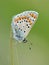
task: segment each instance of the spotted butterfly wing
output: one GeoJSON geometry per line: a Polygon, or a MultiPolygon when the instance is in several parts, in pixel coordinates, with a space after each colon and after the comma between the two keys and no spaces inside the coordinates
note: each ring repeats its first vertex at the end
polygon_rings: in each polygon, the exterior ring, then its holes
{"type": "Polygon", "coordinates": [[[25,40],[25,39],[30,31],[32,27],[35,23],[38,17],[38,13],[34,11],[25,11],[21,13],[14,16],[12,20],[11,27],[12,25],[13,35],[13,39],[14,37],[17,41],[21,41],[25,40]]]}

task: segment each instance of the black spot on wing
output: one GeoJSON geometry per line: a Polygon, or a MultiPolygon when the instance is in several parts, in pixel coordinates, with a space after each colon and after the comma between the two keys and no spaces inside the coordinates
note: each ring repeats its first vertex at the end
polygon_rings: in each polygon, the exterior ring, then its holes
{"type": "Polygon", "coordinates": [[[21,23],[21,22],[20,21],[20,23],[21,23]]]}
{"type": "Polygon", "coordinates": [[[30,28],[30,26],[27,27],[30,28]]]}
{"type": "Polygon", "coordinates": [[[26,32],[25,30],[24,33],[26,32]]]}

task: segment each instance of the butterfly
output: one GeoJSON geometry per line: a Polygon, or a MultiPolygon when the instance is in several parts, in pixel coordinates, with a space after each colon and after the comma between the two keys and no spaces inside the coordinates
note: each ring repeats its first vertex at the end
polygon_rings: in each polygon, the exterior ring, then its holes
{"type": "Polygon", "coordinates": [[[11,23],[13,34],[13,38],[16,39],[16,40],[22,42],[20,41],[27,42],[26,38],[28,35],[32,27],[35,23],[38,17],[38,12],[34,11],[25,11],[21,13],[16,15],[12,18],[12,23],[11,23]]]}

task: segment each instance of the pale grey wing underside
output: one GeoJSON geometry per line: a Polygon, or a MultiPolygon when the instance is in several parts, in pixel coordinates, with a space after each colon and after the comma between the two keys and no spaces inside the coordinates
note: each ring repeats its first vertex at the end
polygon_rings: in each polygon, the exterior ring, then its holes
{"type": "Polygon", "coordinates": [[[23,41],[24,39],[25,38],[26,38],[32,27],[35,23],[38,17],[38,13],[34,11],[26,11],[24,12],[19,14],[13,17],[11,25],[12,26],[13,34],[13,38],[14,38],[19,41],[23,41]]]}

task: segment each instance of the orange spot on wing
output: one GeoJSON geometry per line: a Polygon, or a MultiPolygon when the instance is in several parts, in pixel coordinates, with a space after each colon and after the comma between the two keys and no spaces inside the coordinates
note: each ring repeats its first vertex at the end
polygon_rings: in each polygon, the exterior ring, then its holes
{"type": "Polygon", "coordinates": [[[21,16],[23,17],[18,17],[14,19],[14,22],[17,22],[22,19],[27,19],[27,20],[30,24],[31,26],[32,22],[27,16],[21,16]]]}
{"type": "Polygon", "coordinates": [[[15,22],[18,20],[15,18],[14,21],[15,22]]]}
{"type": "Polygon", "coordinates": [[[35,18],[37,18],[37,16],[33,14],[30,13],[30,17],[31,16],[35,18]]]}
{"type": "Polygon", "coordinates": [[[32,22],[30,19],[29,19],[28,21],[30,24],[31,26],[32,22]]]}
{"type": "Polygon", "coordinates": [[[30,22],[30,26],[32,23],[33,22],[30,22]]]}
{"type": "Polygon", "coordinates": [[[19,20],[21,20],[21,17],[19,17],[19,20]]]}
{"type": "Polygon", "coordinates": [[[36,14],[35,16],[34,14],[34,18],[37,18],[36,14]]]}
{"type": "Polygon", "coordinates": [[[25,19],[26,19],[26,16],[24,16],[20,18],[25,19]]]}
{"type": "Polygon", "coordinates": [[[17,18],[16,19],[15,17],[14,22],[18,22],[16,21],[20,20],[22,19],[20,17],[17,18]]]}
{"type": "Polygon", "coordinates": [[[30,16],[34,17],[33,16],[35,15],[31,13],[30,12],[30,16]]]}

